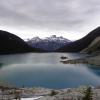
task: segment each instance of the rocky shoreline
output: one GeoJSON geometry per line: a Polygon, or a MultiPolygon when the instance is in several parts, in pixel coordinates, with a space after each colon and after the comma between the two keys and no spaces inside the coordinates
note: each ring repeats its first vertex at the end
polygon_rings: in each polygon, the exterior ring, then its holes
{"type": "MultiPolygon", "coordinates": [[[[19,88],[4,86],[0,86],[0,100],[83,100],[83,98],[84,98],[86,94],[84,93],[87,91],[88,87],[84,86],[82,86],[78,88],[74,88],[58,89],[52,89],[37,87],[39,88],[19,88]]],[[[99,87],[98,89],[91,87],[91,93],[93,100],[100,100],[100,91],[99,87]]]]}
{"type": "Polygon", "coordinates": [[[52,89],[37,87],[39,88],[17,88],[4,86],[0,86],[0,100],[88,100],[84,98],[87,96],[87,92],[88,94],[88,98],[89,96],[93,99],[91,100],[100,100],[100,89],[99,87],[97,88],[82,86],[77,88],[73,88],[59,89],[52,89]],[[87,91],[89,90],[90,92],[87,91]]]}
{"type": "Polygon", "coordinates": [[[85,64],[90,64],[100,66],[100,54],[97,54],[93,56],[88,56],[84,58],[77,59],[63,60],[59,62],[62,62],[64,64],[82,64],[80,63],[85,64]]]}
{"type": "Polygon", "coordinates": [[[62,62],[64,64],[77,64],[81,63],[88,64],[88,61],[85,59],[69,59],[71,60],[59,61],[62,62]]]}

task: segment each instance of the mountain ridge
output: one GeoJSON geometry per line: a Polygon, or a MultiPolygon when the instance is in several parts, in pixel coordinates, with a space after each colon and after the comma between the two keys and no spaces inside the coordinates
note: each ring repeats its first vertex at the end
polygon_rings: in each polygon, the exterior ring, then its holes
{"type": "Polygon", "coordinates": [[[25,42],[23,41],[25,40],[23,40],[19,37],[11,33],[6,31],[0,30],[0,54],[4,54],[17,53],[33,52],[38,52],[42,51],[42,50],[35,48],[33,48],[30,46],[25,42]]]}
{"type": "Polygon", "coordinates": [[[27,43],[33,47],[39,48],[42,49],[49,51],[54,51],[59,48],[65,45],[66,44],[70,43],[71,41],[67,39],[62,37],[63,36],[57,37],[56,35],[52,35],[52,36],[44,38],[45,39],[38,38],[40,37],[35,37],[27,41],[27,43]]]}
{"type": "Polygon", "coordinates": [[[79,52],[89,46],[96,37],[100,36],[100,27],[98,27],[89,33],[84,37],[74,42],[68,44],[61,48],[55,51],[58,52],[79,52]]]}
{"type": "Polygon", "coordinates": [[[100,42],[99,38],[97,37],[100,37],[100,27],[99,27],[95,29],[89,33],[84,37],[80,39],[73,42],[67,39],[62,37],[63,36],[58,37],[55,35],[50,36],[52,37],[47,37],[44,39],[38,38],[40,37],[35,37],[25,42],[24,40],[17,36],[11,33],[6,31],[0,30],[0,54],[18,53],[33,52],[78,52],[87,50],[85,51],[90,52],[92,51],[90,50],[97,50],[93,48],[99,48],[100,51],[100,47],[98,45],[100,42]],[[92,44],[92,48],[91,46],[92,44]]]}

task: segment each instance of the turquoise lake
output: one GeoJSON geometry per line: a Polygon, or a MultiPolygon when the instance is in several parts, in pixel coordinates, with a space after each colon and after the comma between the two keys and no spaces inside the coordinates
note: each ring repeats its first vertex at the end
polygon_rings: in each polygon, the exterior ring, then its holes
{"type": "Polygon", "coordinates": [[[67,53],[25,53],[23,54],[4,55],[0,55],[0,81],[2,82],[6,82],[13,85],[20,87],[21,87],[24,85],[26,87],[37,87],[56,88],[69,88],[78,87],[81,85],[87,85],[100,86],[100,66],[91,65],[81,64],[63,64],[59,61],[61,61],[60,57],[63,56],[65,56],[71,59],[83,57],[87,56],[83,54],[67,53]]]}

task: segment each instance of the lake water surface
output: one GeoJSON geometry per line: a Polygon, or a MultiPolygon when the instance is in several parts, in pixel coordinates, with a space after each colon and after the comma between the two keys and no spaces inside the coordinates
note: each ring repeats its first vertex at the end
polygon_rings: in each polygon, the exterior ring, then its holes
{"type": "Polygon", "coordinates": [[[79,58],[84,56],[86,55],[81,54],[63,53],[27,53],[25,54],[4,55],[1,55],[0,58],[0,81],[7,82],[15,85],[19,87],[22,87],[23,85],[27,87],[39,87],[56,88],[65,88],[69,87],[69,88],[73,87],[77,87],[81,85],[87,85],[100,86],[100,70],[99,66],[90,65],[80,64],[72,64],[74,65],[68,64],[64,64],[60,63],[60,57],[62,56],[66,56],[70,59],[79,58]]]}

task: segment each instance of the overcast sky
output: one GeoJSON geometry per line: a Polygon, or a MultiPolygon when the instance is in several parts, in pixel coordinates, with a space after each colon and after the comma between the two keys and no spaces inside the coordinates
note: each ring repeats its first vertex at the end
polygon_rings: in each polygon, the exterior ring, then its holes
{"type": "Polygon", "coordinates": [[[100,0],[0,0],[0,29],[2,30],[6,30],[10,32],[12,32],[17,35],[24,39],[27,38],[36,37],[34,36],[46,37],[54,34],[58,36],[63,36],[69,39],[75,40],[76,39],[80,38],[85,35],[90,31],[99,26],[100,24],[100,0]]]}

